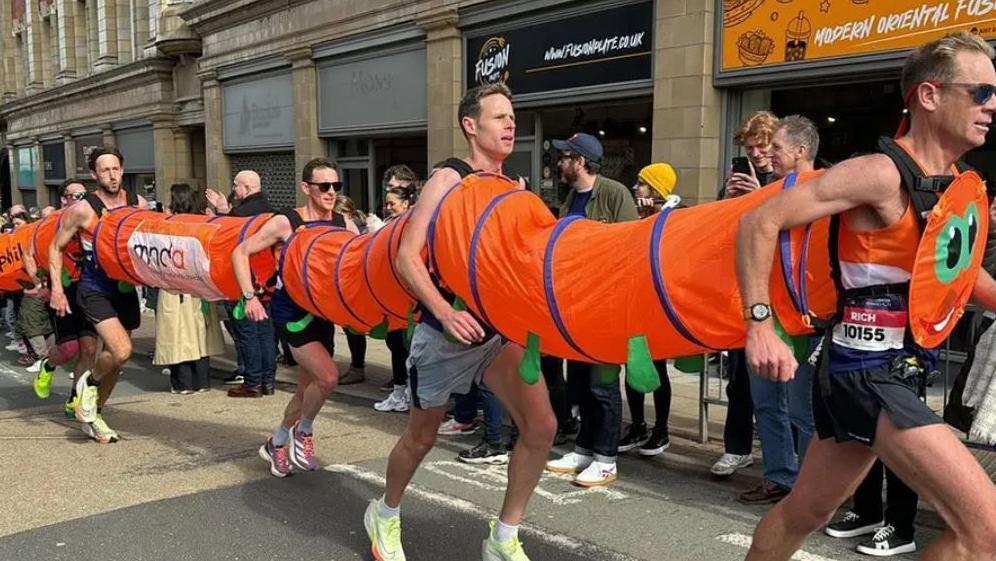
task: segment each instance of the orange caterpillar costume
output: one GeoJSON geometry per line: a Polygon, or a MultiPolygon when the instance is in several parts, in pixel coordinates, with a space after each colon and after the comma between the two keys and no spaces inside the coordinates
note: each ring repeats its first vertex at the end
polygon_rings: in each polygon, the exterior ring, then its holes
{"type": "MultiPolygon", "coordinates": [[[[746,333],[735,270],[734,245],[740,216],[773,195],[821,173],[814,172],[791,176],[746,196],[684,209],[668,209],[643,221],[609,224],[573,218],[557,220],[537,196],[502,175],[472,174],[448,191],[429,223],[427,254],[430,268],[471,311],[506,338],[526,347],[528,368],[520,370],[526,379],[536,379],[540,353],[607,365],[626,364],[635,377],[637,389],[653,389],[658,380],[650,359],[675,358],[716,350],[743,347],[746,333]]],[[[318,225],[300,228],[279,252],[281,276],[291,298],[310,313],[359,332],[379,335],[410,323],[415,300],[396,272],[394,261],[409,216],[403,215],[375,233],[357,236],[337,227],[318,225]]],[[[180,215],[167,218],[158,213],[127,207],[105,213],[95,231],[98,264],[114,279],[193,294],[211,300],[240,298],[229,258],[234,248],[270,217],[239,218],[180,215]]],[[[921,240],[911,288],[910,325],[915,340],[926,347],[940,344],[960,317],[978,273],[988,224],[987,199],[982,181],[974,172],[960,173],[933,208],[921,240]]],[[[771,304],[780,325],[789,336],[812,333],[811,319],[830,317],[837,309],[836,294],[830,268],[829,219],[780,233],[770,284],[771,304]]],[[[19,259],[27,240],[37,229],[36,247],[46,247],[55,231],[49,219],[0,238],[0,290],[14,290],[26,280],[19,259]]],[[[272,277],[276,267],[274,251],[253,255],[250,266],[258,282],[272,277]]]]}

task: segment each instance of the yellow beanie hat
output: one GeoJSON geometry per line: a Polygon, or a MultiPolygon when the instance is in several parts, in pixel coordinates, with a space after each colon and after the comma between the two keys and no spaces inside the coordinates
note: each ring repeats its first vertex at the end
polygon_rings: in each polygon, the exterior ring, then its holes
{"type": "Polygon", "coordinates": [[[669,196],[674,189],[677,181],[676,171],[667,163],[655,163],[642,168],[638,174],[638,178],[645,183],[649,185],[663,197],[669,196]]]}

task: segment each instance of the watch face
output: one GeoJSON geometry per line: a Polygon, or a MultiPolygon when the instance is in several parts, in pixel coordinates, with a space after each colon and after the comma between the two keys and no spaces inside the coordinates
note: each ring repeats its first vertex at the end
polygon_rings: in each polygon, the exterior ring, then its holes
{"type": "Polygon", "coordinates": [[[751,307],[751,314],[754,319],[760,320],[767,319],[770,314],[770,310],[768,306],[764,304],[756,304],[751,307]]]}

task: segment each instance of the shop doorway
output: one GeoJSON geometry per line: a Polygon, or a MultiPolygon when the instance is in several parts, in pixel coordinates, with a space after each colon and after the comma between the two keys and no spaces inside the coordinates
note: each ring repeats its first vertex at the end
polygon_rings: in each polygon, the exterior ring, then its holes
{"type": "Polygon", "coordinates": [[[856,83],[777,90],[771,91],[771,110],[779,117],[795,114],[804,116],[812,120],[819,129],[820,143],[818,157],[831,164],[836,163],[857,154],[875,151],[879,136],[894,135],[902,116],[903,103],[898,80],[856,83]]]}
{"type": "MultiPolygon", "coordinates": [[[[818,156],[831,165],[857,154],[875,151],[879,136],[892,136],[897,129],[903,113],[903,101],[898,80],[880,81],[777,90],[771,91],[771,109],[779,117],[797,113],[812,119],[820,131],[820,148],[818,156]]],[[[984,145],[968,153],[964,160],[988,177],[996,177],[996,135],[991,131],[984,145]]]]}
{"type": "Polygon", "coordinates": [[[423,182],[428,171],[427,158],[427,140],[425,134],[376,138],[355,138],[337,139],[330,142],[329,153],[341,170],[342,180],[344,184],[343,193],[351,198],[360,210],[383,215],[384,194],[381,182],[384,173],[390,166],[402,164],[409,166],[423,182]]]}
{"type": "Polygon", "coordinates": [[[653,109],[650,97],[619,101],[557,106],[517,111],[516,147],[506,166],[517,174],[527,177],[530,186],[555,213],[564,200],[570,187],[560,183],[556,166],[556,154],[552,147],[552,140],[565,139],[578,132],[588,133],[602,141],[604,153],[601,174],[629,186],[634,184],[639,170],[651,162],[653,109]]]}

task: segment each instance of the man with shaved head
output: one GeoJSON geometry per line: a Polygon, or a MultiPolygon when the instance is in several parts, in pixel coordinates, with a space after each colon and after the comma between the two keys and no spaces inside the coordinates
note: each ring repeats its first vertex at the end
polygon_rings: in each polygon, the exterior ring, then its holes
{"type": "MultiPolygon", "coordinates": [[[[269,295],[260,289],[259,299],[266,309],[266,318],[261,321],[253,321],[246,317],[237,320],[233,314],[236,304],[231,302],[226,305],[231,321],[232,330],[240,360],[240,366],[242,379],[240,384],[238,373],[225,382],[239,384],[228,391],[228,397],[251,398],[272,394],[274,390],[276,367],[276,351],[273,322],[269,317],[269,295]]],[[[232,192],[239,203],[232,209],[224,195],[208,188],[206,195],[209,201],[220,214],[243,217],[276,212],[262,189],[260,175],[254,171],[244,170],[237,173],[233,179],[232,192]]]]}

